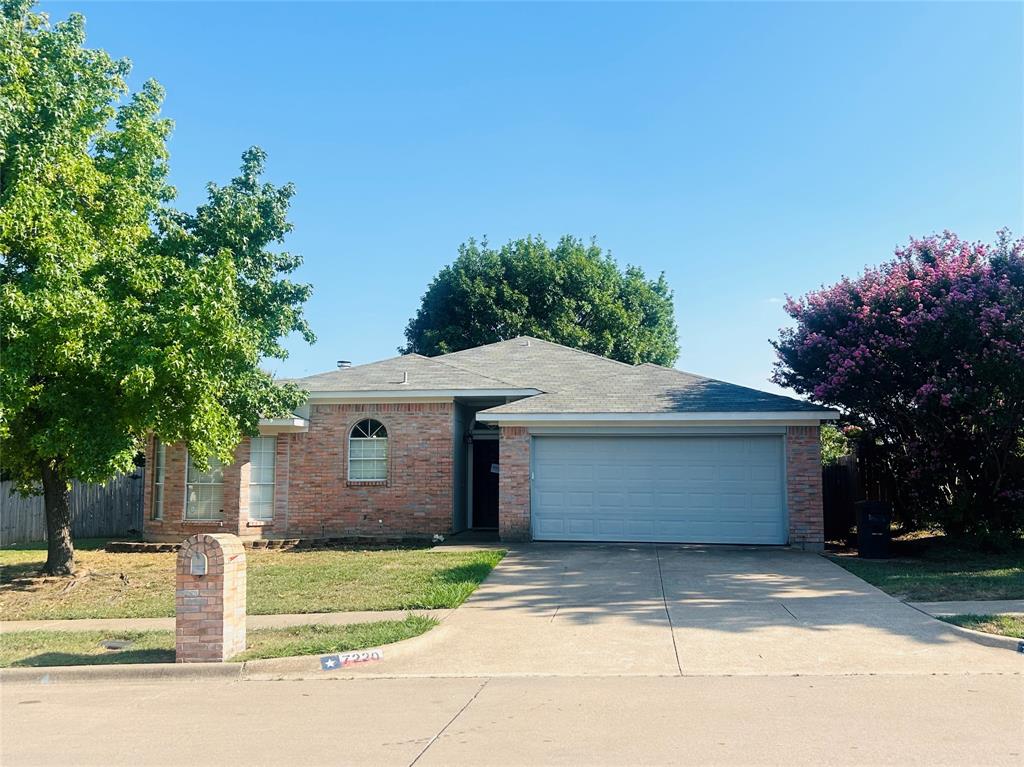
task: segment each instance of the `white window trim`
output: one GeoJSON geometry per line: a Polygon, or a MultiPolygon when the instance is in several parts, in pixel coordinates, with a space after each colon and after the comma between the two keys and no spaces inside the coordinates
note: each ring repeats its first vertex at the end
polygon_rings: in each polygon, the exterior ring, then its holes
{"type": "Polygon", "coordinates": [[[348,428],[347,435],[346,453],[347,461],[347,482],[352,483],[385,485],[388,481],[390,470],[390,431],[385,423],[376,418],[365,417],[359,419],[348,428]],[[352,445],[353,441],[366,442],[379,442],[382,438],[368,437],[353,437],[352,435],[356,427],[364,421],[376,421],[384,430],[386,436],[382,439],[385,443],[384,474],[383,478],[353,478],[352,473],[352,462],[376,462],[382,460],[378,458],[352,458],[352,445]]]}
{"type": "Polygon", "coordinates": [[[152,491],[150,514],[150,521],[162,521],[164,507],[166,484],[166,444],[154,437],[152,491]],[[157,490],[159,490],[159,505],[157,501],[157,490]]]}
{"type": "MultiPolygon", "coordinates": [[[[186,447],[185,452],[185,474],[183,506],[182,521],[186,523],[217,524],[223,523],[224,519],[224,512],[222,508],[219,517],[207,518],[197,518],[189,517],[188,512],[189,485],[194,484],[213,485],[217,483],[189,483],[189,468],[191,460],[191,456],[190,452],[186,447]]],[[[222,490],[222,504],[223,502],[223,490],[225,482],[220,483],[222,490]]]]}
{"type": "Polygon", "coordinates": [[[276,512],[276,487],[277,451],[277,439],[276,435],[260,435],[262,436],[250,439],[250,469],[249,492],[249,516],[250,520],[261,522],[269,522],[273,520],[276,512]],[[273,474],[270,483],[256,482],[252,481],[252,443],[253,439],[265,439],[273,441],[273,449],[271,453],[273,456],[273,474]],[[256,517],[252,516],[252,493],[251,491],[253,486],[258,487],[268,486],[271,488],[270,497],[270,515],[266,517],[256,517]]]}

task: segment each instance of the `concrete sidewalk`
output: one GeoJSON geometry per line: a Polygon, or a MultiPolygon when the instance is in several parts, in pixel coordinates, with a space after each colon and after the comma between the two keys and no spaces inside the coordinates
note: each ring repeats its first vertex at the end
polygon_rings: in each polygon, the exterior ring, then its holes
{"type": "Polygon", "coordinates": [[[983,600],[961,601],[919,602],[907,602],[912,606],[932,616],[946,616],[972,614],[977,615],[1024,615],[1024,599],[1020,600],[983,600]]]}
{"type": "MultiPolygon", "coordinates": [[[[401,620],[410,613],[432,617],[441,621],[451,613],[451,609],[426,610],[362,611],[352,612],[269,615],[248,615],[246,627],[250,630],[318,624],[327,625],[346,625],[387,620],[401,620]]],[[[128,631],[175,630],[175,618],[136,618],[132,619],[99,619],[0,621],[0,634],[21,631],[45,630],[50,631],[128,631]]]]}

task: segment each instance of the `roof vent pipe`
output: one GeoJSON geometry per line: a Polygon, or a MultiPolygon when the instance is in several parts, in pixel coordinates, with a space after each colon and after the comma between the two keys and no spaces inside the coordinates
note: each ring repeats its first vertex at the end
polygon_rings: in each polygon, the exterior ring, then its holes
{"type": "Polygon", "coordinates": [[[337,365],[338,369],[343,369],[350,368],[352,365],[351,361],[347,360],[338,360],[337,365]]]}
{"type": "Polygon", "coordinates": [[[408,384],[409,380],[408,379],[408,373],[407,371],[403,371],[403,379],[400,384],[408,384]]]}

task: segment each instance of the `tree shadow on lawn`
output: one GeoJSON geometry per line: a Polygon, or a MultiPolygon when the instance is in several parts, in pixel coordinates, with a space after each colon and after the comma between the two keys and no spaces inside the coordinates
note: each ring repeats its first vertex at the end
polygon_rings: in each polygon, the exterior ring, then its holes
{"type": "Polygon", "coordinates": [[[4,564],[0,567],[0,586],[8,587],[12,590],[31,590],[32,586],[42,581],[53,578],[53,576],[44,576],[40,574],[41,562],[28,562],[24,563],[4,564]]]}
{"type": "MultiPolygon", "coordinates": [[[[1004,541],[999,547],[987,547],[981,542],[957,542],[940,533],[916,533],[898,534],[894,531],[891,543],[889,560],[905,560],[926,564],[931,563],[943,565],[961,564],[981,566],[992,566],[993,562],[1019,565],[1024,559],[1024,538],[1004,541]]],[[[852,555],[856,553],[856,538],[851,546],[837,545],[829,548],[834,553],[852,555]]]]}
{"type": "MultiPolygon", "coordinates": [[[[47,576],[40,572],[46,560],[47,542],[33,542],[18,544],[0,549],[0,586],[9,591],[33,591],[39,584],[56,580],[73,580],[68,576],[47,576]],[[28,561],[8,562],[4,554],[10,552],[39,552],[37,558],[28,561]]],[[[83,539],[74,543],[76,552],[103,551],[108,539],[83,539]]]]}
{"type": "Polygon", "coordinates": [[[404,605],[404,609],[448,609],[458,607],[469,598],[494,570],[496,565],[486,562],[473,562],[452,566],[436,572],[431,576],[430,585],[423,594],[404,605]]]}
{"type": "Polygon", "coordinates": [[[835,562],[893,595],[908,601],[956,601],[1024,598],[1024,542],[1009,542],[998,552],[988,552],[977,547],[951,541],[940,535],[917,535],[893,540],[888,559],[865,559],[857,557],[854,551],[843,550],[830,556],[835,562]]]}
{"type": "Polygon", "coordinates": [[[20,659],[10,663],[10,667],[36,667],[90,665],[112,665],[150,663],[175,663],[175,649],[144,649],[134,650],[130,649],[111,651],[106,654],[47,652],[20,659]]]}
{"type": "Polygon", "coordinates": [[[488,562],[474,562],[454,566],[438,572],[435,577],[442,582],[455,584],[470,583],[474,585],[480,585],[493,571],[495,566],[488,562]]]}

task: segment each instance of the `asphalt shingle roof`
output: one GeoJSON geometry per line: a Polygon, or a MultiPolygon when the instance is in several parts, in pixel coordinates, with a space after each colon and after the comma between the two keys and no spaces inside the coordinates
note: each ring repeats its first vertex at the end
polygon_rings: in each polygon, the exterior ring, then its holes
{"type": "Polygon", "coordinates": [[[431,358],[468,370],[498,377],[519,388],[535,388],[547,392],[561,391],[575,386],[583,381],[598,380],[634,369],[633,366],[583,351],[530,337],[520,337],[431,358]]]}
{"type": "Polygon", "coordinates": [[[822,408],[797,399],[769,393],[647,363],[618,372],[601,380],[579,382],[576,386],[519,400],[487,410],[487,414],[620,413],[776,412],[811,411],[821,412],[822,408]]]}
{"type": "Polygon", "coordinates": [[[536,389],[544,392],[484,411],[495,414],[620,413],[785,412],[801,411],[822,413],[824,409],[798,399],[777,395],[648,363],[634,366],[535,338],[521,337],[431,358],[412,354],[293,380],[297,385],[311,392],[337,391],[342,392],[415,390],[419,391],[501,389],[536,389]]]}
{"type": "Polygon", "coordinates": [[[418,354],[409,354],[372,363],[339,369],[290,381],[301,388],[311,392],[319,391],[353,392],[358,391],[446,390],[497,389],[516,388],[505,382],[485,374],[451,366],[418,354]]]}

